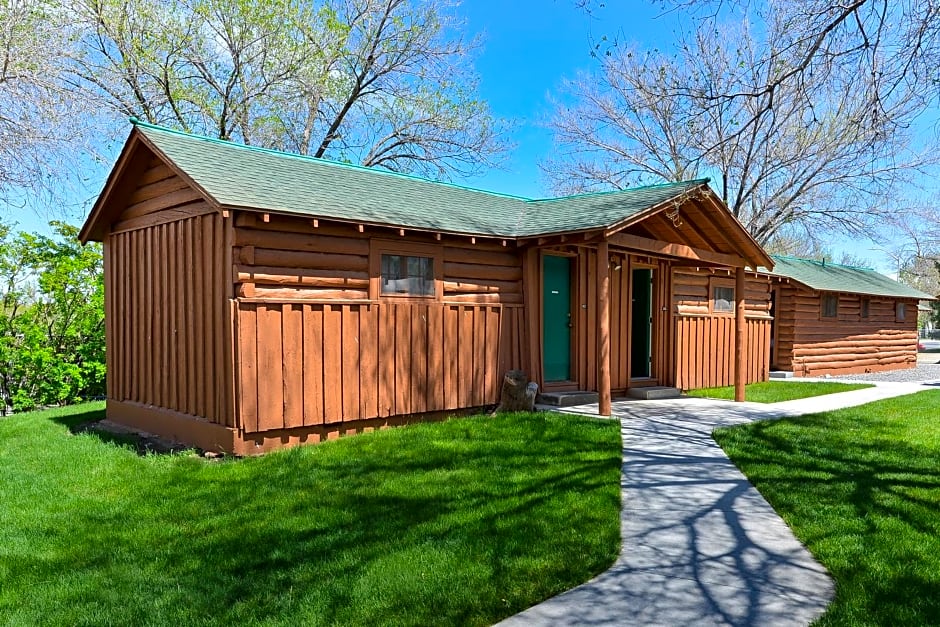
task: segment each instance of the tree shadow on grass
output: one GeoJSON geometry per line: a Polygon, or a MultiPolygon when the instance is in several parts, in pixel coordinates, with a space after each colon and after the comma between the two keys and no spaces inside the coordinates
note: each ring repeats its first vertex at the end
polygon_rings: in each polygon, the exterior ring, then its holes
{"type": "Polygon", "coordinates": [[[108,421],[104,408],[90,408],[86,405],[71,406],[51,410],[49,418],[53,421],[66,427],[72,435],[86,434],[95,438],[104,444],[133,450],[140,456],[170,454],[175,454],[191,450],[198,454],[202,452],[187,445],[154,435],[139,432],[108,421]]]}
{"type": "Polygon", "coordinates": [[[78,508],[56,512],[41,521],[41,547],[16,553],[8,566],[8,578],[33,591],[33,607],[15,618],[42,617],[53,622],[184,623],[270,622],[317,624],[485,624],[511,614],[603,570],[615,557],[619,540],[619,439],[615,423],[603,430],[571,417],[535,417],[525,429],[502,417],[402,428],[220,465],[189,457],[125,457],[107,473],[95,472],[95,494],[78,508]]]}
{"type": "Polygon", "coordinates": [[[847,410],[835,414],[820,414],[774,422],[764,422],[719,432],[715,435],[766,499],[787,519],[797,535],[838,580],[836,600],[820,624],[842,624],[860,621],[878,624],[934,624],[940,612],[940,451],[936,447],[920,441],[902,426],[909,417],[901,411],[863,424],[847,410]]]}

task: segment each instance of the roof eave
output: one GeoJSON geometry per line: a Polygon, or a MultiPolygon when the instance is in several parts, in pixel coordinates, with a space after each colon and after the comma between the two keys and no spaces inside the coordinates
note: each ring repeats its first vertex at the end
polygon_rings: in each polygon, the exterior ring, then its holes
{"type": "Polygon", "coordinates": [[[786,280],[795,283],[812,291],[821,292],[855,294],[872,297],[876,297],[900,299],[927,300],[940,300],[940,298],[936,298],[928,295],[920,296],[907,294],[887,293],[883,291],[864,291],[848,289],[838,290],[830,289],[823,287],[818,287],[794,277],[774,272],[763,272],[768,276],[775,279],[786,280]]]}
{"type": "Polygon", "coordinates": [[[95,202],[78,235],[79,240],[83,245],[90,241],[102,241],[104,234],[103,226],[100,222],[102,213],[111,199],[118,193],[117,189],[125,174],[131,167],[132,158],[137,148],[141,145],[139,132],[136,128],[132,128],[123,146],[117,162],[110,172],[103,188],[95,202]]]}
{"type": "Polygon", "coordinates": [[[720,214],[730,220],[736,229],[744,235],[748,251],[740,251],[745,260],[751,264],[751,268],[755,270],[762,266],[772,271],[775,265],[774,261],[771,257],[737,218],[731,212],[710,186],[706,184],[701,186],[705,191],[705,195],[709,202],[721,209],[720,214]]]}
{"type": "Polygon", "coordinates": [[[140,135],[141,142],[145,145],[156,155],[160,157],[171,170],[191,187],[200,193],[205,201],[212,207],[217,210],[222,210],[221,204],[200,184],[181,168],[154,142],[143,132],[135,127],[140,135]]]}
{"type": "Polygon", "coordinates": [[[130,176],[136,168],[141,171],[137,174],[142,174],[146,167],[148,159],[142,148],[161,159],[172,171],[200,194],[209,205],[218,210],[220,205],[205,189],[174,163],[172,159],[148,138],[138,127],[134,126],[125,142],[117,161],[108,176],[107,180],[79,234],[79,240],[83,245],[90,241],[103,241],[112,220],[118,216],[108,215],[107,208],[116,202],[120,202],[120,195],[132,193],[131,185],[137,180],[130,176]]]}
{"type": "Polygon", "coordinates": [[[522,239],[514,235],[509,235],[494,233],[450,230],[396,223],[346,219],[327,215],[308,213],[303,213],[273,208],[260,208],[255,206],[228,203],[217,205],[221,211],[237,211],[277,215],[308,220],[319,220],[352,225],[361,225],[365,227],[397,229],[412,232],[444,235],[448,236],[512,241],[513,242],[522,239]]]}

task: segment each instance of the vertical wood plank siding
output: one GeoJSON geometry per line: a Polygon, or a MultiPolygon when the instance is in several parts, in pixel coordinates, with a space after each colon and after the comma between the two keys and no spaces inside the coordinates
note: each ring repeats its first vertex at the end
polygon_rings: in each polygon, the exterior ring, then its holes
{"type": "MultiPolygon", "coordinates": [[[[675,350],[671,352],[675,365],[676,379],[675,386],[683,390],[730,385],[734,385],[734,365],[735,319],[733,315],[713,313],[711,307],[711,289],[717,282],[723,285],[733,286],[733,275],[719,271],[681,269],[673,273],[671,298],[676,316],[672,328],[675,335],[675,350]]],[[[747,277],[745,285],[746,381],[749,383],[768,380],[770,368],[770,339],[771,325],[769,280],[751,275],[747,277]]]]}
{"type": "MultiPolygon", "coordinates": [[[[632,310],[631,305],[631,271],[636,260],[625,253],[615,251],[611,256],[615,267],[619,264],[620,270],[610,270],[610,311],[611,389],[620,392],[629,388],[631,376],[629,364],[632,310]]],[[[672,385],[675,377],[675,360],[669,348],[672,344],[671,313],[665,305],[671,299],[672,281],[671,265],[669,261],[644,259],[643,267],[651,267],[654,275],[653,309],[652,364],[651,376],[663,385],[672,385]]],[[[587,349],[579,352],[577,361],[579,382],[588,382],[586,389],[596,389],[595,325],[596,289],[582,290],[576,329],[578,345],[587,349]]],[[[596,284],[593,269],[596,263],[596,251],[586,250],[579,255],[579,284],[589,280],[592,285],[596,284]]]]}
{"type": "MultiPolygon", "coordinates": [[[[707,387],[734,385],[734,317],[696,317],[680,316],[675,319],[677,374],[676,387],[685,390],[707,387]]],[[[766,381],[769,376],[769,356],[770,320],[748,318],[745,325],[747,338],[746,368],[747,382],[766,381]]]]}
{"type": "Polygon", "coordinates": [[[240,423],[247,433],[437,411],[498,403],[501,375],[505,367],[519,367],[523,349],[522,306],[477,304],[353,303],[283,303],[237,302],[237,325],[240,349],[237,355],[240,423]]]}
{"type": "MultiPolygon", "coordinates": [[[[224,223],[218,214],[206,213],[192,217],[109,234],[107,256],[108,292],[108,368],[110,375],[109,398],[165,408],[228,426],[234,426],[234,414],[225,410],[224,393],[225,377],[223,323],[224,287],[215,268],[221,268],[224,251],[224,223]]],[[[159,212],[154,211],[141,217],[159,218],[159,212]]]]}
{"type": "MultiPolygon", "coordinates": [[[[249,213],[235,216],[232,278],[235,296],[237,411],[240,425],[247,433],[450,410],[497,403],[503,371],[526,366],[521,257],[515,250],[495,242],[472,243],[463,237],[440,242],[432,235],[413,234],[401,245],[418,244],[437,255],[442,279],[441,301],[380,298],[370,291],[371,243],[372,233],[345,226],[312,225],[309,221],[282,217],[266,222],[249,213]]],[[[394,247],[398,239],[378,236],[384,247],[394,247]]]]}

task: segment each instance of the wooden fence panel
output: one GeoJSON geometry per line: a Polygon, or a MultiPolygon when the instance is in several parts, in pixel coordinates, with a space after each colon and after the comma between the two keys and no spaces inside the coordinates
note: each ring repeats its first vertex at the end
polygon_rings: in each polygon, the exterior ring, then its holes
{"type": "MultiPolygon", "coordinates": [[[[677,377],[676,386],[684,390],[706,387],[734,385],[734,319],[729,316],[700,317],[678,316],[675,324],[677,377]]],[[[770,319],[747,319],[746,324],[746,342],[745,360],[746,378],[748,383],[768,380],[769,374],[770,319]]]]}
{"type": "Polygon", "coordinates": [[[502,373],[509,368],[523,368],[522,307],[483,304],[309,303],[238,300],[236,309],[237,357],[240,426],[247,432],[253,432],[440,411],[498,403],[502,373]]]}

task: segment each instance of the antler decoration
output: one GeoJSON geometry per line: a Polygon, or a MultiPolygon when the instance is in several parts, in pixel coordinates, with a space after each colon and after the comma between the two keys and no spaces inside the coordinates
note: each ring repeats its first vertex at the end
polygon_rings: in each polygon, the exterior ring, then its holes
{"type": "Polygon", "coordinates": [[[671,220],[675,228],[679,228],[683,223],[679,215],[679,206],[675,206],[673,210],[665,213],[666,217],[671,220]]]}

